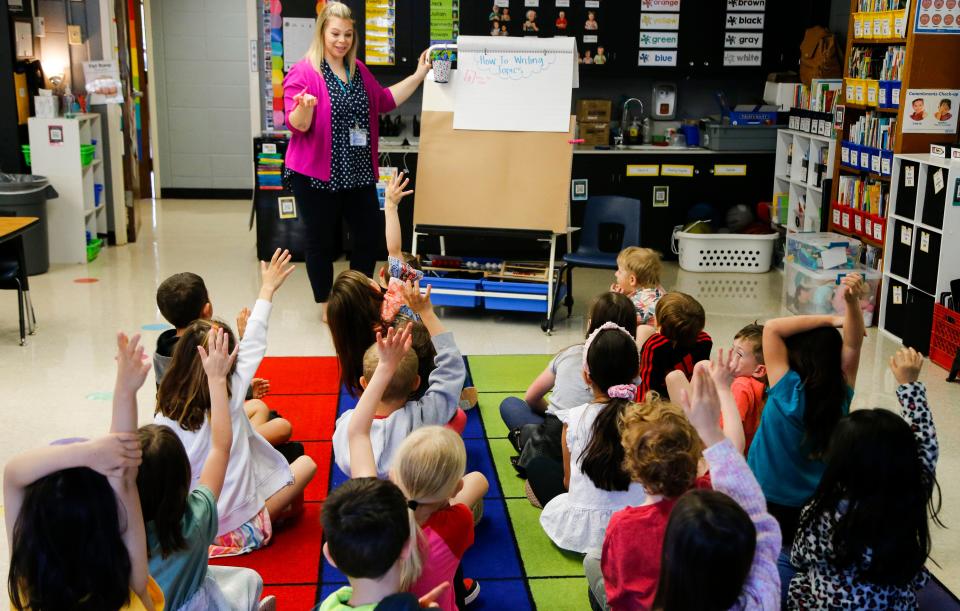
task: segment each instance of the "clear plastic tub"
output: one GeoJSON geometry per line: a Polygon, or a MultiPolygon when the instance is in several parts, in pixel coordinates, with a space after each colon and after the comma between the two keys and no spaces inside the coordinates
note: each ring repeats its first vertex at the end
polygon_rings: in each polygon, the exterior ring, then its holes
{"type": "Polygon", "coordinates": [[[815,270],[834,269],[852,269],[858,266],[863,245],[858,239],[830,232],[787,234],[787,260],[806,268],[815,270]]]}
{"type": "Polygon", "coordinates": [[[846,313],[846,304],[841,291],[841,281],[844,276],[855,272],[861,274],[866,281],[867,285],[860,297],[860,303],[866,326],[871,326],[876,308],[876,298],[881,276],[880,271],[864,268],[829,270],[814,270],[803,267],[787,260],[785,264],[784,289],[784,305],[793,314],[822,314],[842,316],[846,313]]]}

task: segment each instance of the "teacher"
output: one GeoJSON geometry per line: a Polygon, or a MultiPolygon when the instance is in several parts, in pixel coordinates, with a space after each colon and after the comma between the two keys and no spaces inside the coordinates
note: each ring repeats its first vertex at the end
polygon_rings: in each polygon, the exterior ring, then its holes
{"type": "Polygon", "coordinates": [[[372,277],[378,256],[384,249],[384,216],[380,209],[375,185],[378,178],[378,116],[394,109],[408,99],[423,81],[430,68],[426,50],[421,54],[415,73],[387,89],[381,86],[363,63],[356,59],[358,42],[350,9],[342,2],[328,2],[318,16],[314,38],[304,58],[292,67],[283,81],[285,120],[292,134],[286,153],[284,179],[296,198],[298,211],[307,229],[305,252],[307,270],[316,303],[326,304],[333,279],[333,261],[336,256],[342,218],[346,219],[353,237],[351,268],[372,277]]]}

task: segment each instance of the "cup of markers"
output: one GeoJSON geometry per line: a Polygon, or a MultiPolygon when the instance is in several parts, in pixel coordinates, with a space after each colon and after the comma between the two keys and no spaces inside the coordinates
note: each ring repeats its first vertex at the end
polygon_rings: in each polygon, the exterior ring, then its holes
{"type": "Polygon", "coordinates": [[[439,83],[445,83],[449,82],[450,73],[452,65],[451,60],[446,58],[437,58],[432,61],[433,72],[434,78],[434,82],[439,83]]]}

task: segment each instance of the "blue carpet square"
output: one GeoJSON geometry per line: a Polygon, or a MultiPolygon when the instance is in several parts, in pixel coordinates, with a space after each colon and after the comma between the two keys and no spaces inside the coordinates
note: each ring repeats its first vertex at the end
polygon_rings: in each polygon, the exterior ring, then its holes
{"type": "Polygon", "coordinates": [[[508,579],[506,580],[479,580],[481,589],[479,598],[469,606],[470,611],[485,610],[499,610],[508,609],[512,611],[532,611],[533,607],[530,601],[524,582],[520,579],[508,579]]]}
{"type": "Polygon", "coordinates": [[[464,439],[467,456],[467,472],[477,471],[481,472],[487,479],[489,483],[489,489],[484,498],[502,498],[503,494],[501,490],[494,466],[487,447],[487,443],[485,439],[464,439]]]}
{"type": "MultiPolygon", "coordinates": [[[[484,503],[484,516],[476,527],[474,544],[467,550],[463,560],[463,568],[464,576],[474,578],[482,581],[486,578],[520,578],[522,574],[507,516],[505,504],[502,500],[491,500],[484,503]]],[[[500,608],[513,608],[509,604],[500,608]]]]}
{"type": "MultiPolygon", "coordinates": [[[[323,583],[325,588],[331,584],[339,584],[334,588],[334,590],[343,585],[347,584],[347,579],[340,570],[330,565],[325,556],[321,554],[322,568],[321,574],[323,583]]],[[[324,597],[327,596],[325,592],[324,597]]]]}
{"type": "Polygon", "coordinates": [[[331,461],[331,475],[329,485],[329,491],[332,491],[348,480],[350,478],[340,470],[334,461],[331,461]]]}
{"type": "Polygon", "coordinates": [[[464,439],[485,439],[484,429],[482,425],[479,410],[475,408],[470,410],[466,411],[467,418],[467,422],[462,435],[464,439]]]}

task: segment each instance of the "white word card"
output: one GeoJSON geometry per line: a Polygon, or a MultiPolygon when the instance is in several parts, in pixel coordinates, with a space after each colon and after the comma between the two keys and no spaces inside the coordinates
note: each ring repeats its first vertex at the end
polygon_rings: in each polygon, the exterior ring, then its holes
{"type": "Polygon", "coordinates": [[[679,13],[642,13],[640,20],[640,30],[679,30],[680,18],[679,13]]]}
{"type": "Polygon", "coordinates": [[[640,31],[639,44],[640,48],[661,48],[676,49],[678,45],[679,36],[677,32],[640,31]]]}
{"type": "Polygon", "coordinates": [[[641,49],[638,56],[638,66],[677,66],[677,50],[653,50],[641,49]]]}
{"type": "Polygon", "coordinates": [[[725,37],[725,48],[763,48],[763,34],[758,32],[739,32],[727,31],[725,37]]]}
{"type": "Polygon", "coordinates": [[[723,66],[758,66],[762,64],[762,53],[758,51],[725,51],[723,66]]]}
{"type": "Polygon", "coordinates": [[[765,14],[761,13],[727,13],[726,22],[726,29],[758,29],[762,30],[764,27],[765,14]]]}

